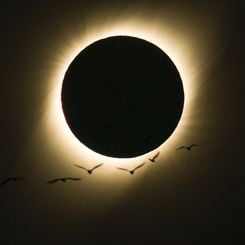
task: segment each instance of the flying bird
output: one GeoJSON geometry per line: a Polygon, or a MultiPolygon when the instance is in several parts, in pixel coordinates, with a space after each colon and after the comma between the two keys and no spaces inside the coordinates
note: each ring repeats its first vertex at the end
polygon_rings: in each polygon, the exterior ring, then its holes
{"type": "Polygon", "coordinates": [[[27,185],[29,185],[29,182],[22,177],[9,177],[11,178],[6,178],[6,179],[2,181],[0,185],[4,185],[11,181],[18,182],[16,181],[21,181],[25,183],[27,185]]]}
{"type": "Polygon", "coordinates": [[[155,159],[159,156],[160,152],[159,152],[154,156],[152,157],[154,158],[151,158],[147,159],[150,160],[152,162],[156,162],[155,159]]]}
{"type": "Polygon", "coordinates": [[[103,163],[100,164],[95,166],[91,169],[88,169],[82,166],[75,164],[73,165],[75,166],[82,169],[87,171],[89,173],[87,174],[92,174],[93,171],[97,168],[103,165],[103,163]]]}
{"type": "Polygon", "coordinates": [[[136,170],[142,167],[144,167],[142,166],[146,163],[143,163],[139,165],[138,166],[131,170],[130,170],[123,168],[117,167],[117,169],[121,170],[126,171],[133,175],[136,170]]]}
{"type": "Polygon", "coordinates": [[[196,144],[192,144],[188,146],[181,146],[175,150],[177,151],[178,150],[185,149],[189,151],[191,151],[192,148],[196,146],[200,146],[196,144]]]}
{"type": "Polygon", "coordinates": [[[74,181],[78,181],[82,179],[80,178],[66,177],[61,177],[63,178],[58,178],[47,181],[45,182],[48,184],[52,184],[60,181],[64,183],[68,180],[74,181]]]}

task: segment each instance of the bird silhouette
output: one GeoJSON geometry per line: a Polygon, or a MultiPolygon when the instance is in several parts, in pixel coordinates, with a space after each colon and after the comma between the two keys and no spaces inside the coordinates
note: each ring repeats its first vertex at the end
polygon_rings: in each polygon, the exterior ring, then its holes
{"type": "Polygon", "coordinates": [[[82,179],[80,178],[66,177],[63,177],[59,178],[53,179],[45,182],[48,184],[51,184],[56,183],[60,181],[64,183],[68,180],[74,181],[78,181],[82,179]]]}
{"type": "Polygon", "coordinates": [[[11,181],[18,182],[16,181],[21,181],[25,183],[27,185],[29,185],[29,182],[25,179],[22,177],[9,177],[11,178],[7,178],[1,182],[0,186],[1,184],[1,186],[6,184],[11,181]]]}
{"type": "Polygon", "coordinates": [[[126,168],[117,167],[117,169],[129,172],[132,176],[136,170],[142,167],[144,167],[142,166],[146,163],[143,163],[139,165],[138,166],[131,170],[125,169],[126,168]]]}
{"type": "Polygon", "coordinates": [[[157,154],[152,157],[154,158],[150,158],[147,160],[150,160],[152,162],[156,162],[155,159],[159,156],[160,152],[157,153],[157,154]]]}
{"type": "Polygon", "coordinates": [[[175,150],[177,151],[178,150],[185,149],[189,151],[191,151],[192,148],[196,146],[200,146],[196,144],[192,144],[188,146],[181,146],[175,150]]]}
{"type": "Polygon", "coordinates": [[[91,169],[88,169],[82,166],[75,164],[73,165],[75,166],[82,169],[87,171],[89,173],[87,174],[92,174],[93,171],[97,168],[103,165],[103,163],[100,164],[95,166],[91,169]]]}

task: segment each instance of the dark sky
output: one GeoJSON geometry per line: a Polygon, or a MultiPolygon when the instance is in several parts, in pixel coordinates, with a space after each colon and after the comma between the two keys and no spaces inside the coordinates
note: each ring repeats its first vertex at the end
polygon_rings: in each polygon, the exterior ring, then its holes
{"type": "MultiPolygon", "coordinates": [[[[0,96],[1,118],[0,122],[1,150],[0,179],[12,176],[25,176],[32,184],[28,187],[19,183],[11,183],[0,188],[1,201],[0,208],[0,218],[1,222],[0,239],[3,244],[144,244],[243,244],[245,240],[242,234],[245,226],[244,161],[243,139],[245,123],[244,94],[244,15],[244,3],[240,1],[162,1],[100,1],[91,1],[85,4],[80,1],[63,3],[59,1],[27,1],[23,3],[12,1],[1,5],[0,15],[1,27],[1,83],[0,96]],[[137,172],[133,176],[115,169],[113,164],[106,163],[91,176],[73,167],[73,163],[82,163],[90,167],[100,162],[102,158],[86,155],[82,148],[80,156],[65,136],[59,135],[62,131],[51,129],[50,122],[53,116],[48,107],[53,89],[53,85],[60,75],[56,73],[65,61],[69,48],[86,40],[92,31],[93,35],[103,30],[109,33],[112,26],[120,31],[120,25],[129,25],[129,30],[137,22],[138,33],[143,30],[147,33],[153,30],[168,38],[177,46],[172,49],[175,56],[187,61],[185,67],[188,75],[184,79],[188,85],[188,112],[183,127],[171,142],[161,147],[161,154],[157,163],[148,165],[137,172]],[[61,176],[82,177],[82,182],[52,185],[45,184],[46,180],[61,176]],[[191,152],[175,150],[180,144],[198,143],[202,145],[191,152]]],[[[115,166],[124,162],[114,161],[115,166]]],[[[137,160],[132,160],[134,166],[137,160]]]]}

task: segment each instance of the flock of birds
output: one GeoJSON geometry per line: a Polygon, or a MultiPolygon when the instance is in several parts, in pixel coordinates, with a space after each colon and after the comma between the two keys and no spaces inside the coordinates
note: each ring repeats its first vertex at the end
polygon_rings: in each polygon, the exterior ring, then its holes
{"type": "MultiPolygon", "coordinates": [[[[29,182],[23,177],[11,177],[4,179],[0,184],[1,186],[5,185],[10,182],[22,182],[27,185],[29,185],[29,182]]],[[[45,182],[48,184],[55,184],[53,183],[61,182],[65,183],[67,181],[80,181],[81,179],[82,178],[66,177],[62,177],[60,178],[56,178],[45,182]]],[[[88,174],[92,174],[94,170],[102,166],[104,164],[102,163],[100,164],[99,164],[90,169],[88,169],[80,165],[74,164],[74,166],[83,170],[87,171],[88,174]]],[[[141,164],[132,169],[128,169],[119,167],[115,167],[120,170],[129,172],[132,176],[134,173],[134,172],[145,165],[145,162],[141,164]]],[[[196,144],[192,144],[190,145],[184,146],[180,146],[180,147],[176,149],[176,151],[184,149],[188,151],[191,151],[193,147],[200,146],[196,144]]],[[[155,163],[160,154],[160,152],[157,152],[152,158],[148,158],[149,161],[153,163],[155,163]]]]}

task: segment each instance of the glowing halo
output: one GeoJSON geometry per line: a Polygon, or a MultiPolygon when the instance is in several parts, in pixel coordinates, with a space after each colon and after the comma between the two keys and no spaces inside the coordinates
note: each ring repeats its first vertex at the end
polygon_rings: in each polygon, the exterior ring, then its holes
{"type": "Polygon", "coordinates": [[[135,164],[144,159],[150,153],[134,158],[127,159],[119,159],[104,156],[92,151],[79,142],[77,138],[73,135],[66,122],[63,113],[61,103],[61,89],[64,76],[69,65],[79,52],[87,46],[97,40],[111,36],[122,35],[137,37],[153,43],[167,53],[169,57],[173,60],[180,73],[183,84],[185,96],[185,101],[182,115],[178,125],[170,138],[166,141],[158,148],[162,152],[161,159],[167,153],[175,147],[186,132],[189,123],[189,119],[191,112],[189,108],[196,96],[196,88],[194,81],[197,71],[189,69],[195,67],[193,58],[194,50],[190,50],[193,46],[183,34],[175,32],[163,26],[159,27],[157,22],[149,23],[149,21],[141,21],[134,18],[122,23],[106,26],[96,26],[95,30],[82,37],[71,37],[71,42],[68,47],[64,47],[65,51],[56,60],[56,66],[49,78],[50,88],[49,98],[46,105],[47,111],[46,131],[45,133],[60,154],[74,160],[81,159],[89,161],[93,160],[106,162],[114,165],[119,163],[123,160],[124,166],[127,167],[127,161],[130,165],[135,164]]]}

